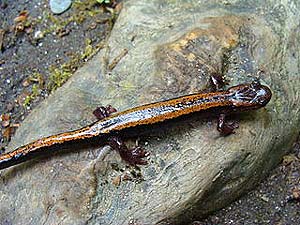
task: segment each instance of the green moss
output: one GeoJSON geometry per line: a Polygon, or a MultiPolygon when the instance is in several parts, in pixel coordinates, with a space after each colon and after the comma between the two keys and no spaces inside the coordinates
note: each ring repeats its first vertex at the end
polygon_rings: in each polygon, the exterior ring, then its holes
{"type": "Polygon", "coordinates": [[[103,3],[108,4],[110,3],[110,0],[96,0],[98,3],[103,4],[103,3]]]}
{"type": "Polygon", "coordinates": [[[28,97],[27,95],[23,103],[23,107],[26,108],[30,106],[32,100],[33,100],[31,96],[32,95],[28,95],[28,97]]]}
{"type": "Polygon", "coordinates": [[[87,58],[92,55],[93,55],[93,46],[90,44],[92,43],[91,39],[86,38],[88,39],[85,40],[85,44],[86,46],[83,53],[81,55],[81,59],[83,59],[87,58]]]}
{"type": "Polygon", "coordinates": [[[41,90],[38,85],[39,84],[33,84],[31,94],[30,94],[26,96],[24,101],[23,103],[23,107],[27,108],[28,107],[32,104],[33,100],[39,95],[41,90]]]}
{"type": "MultiPolygon", "coordinates": [[[[48,74],[49,79],[45,85],[45,83],[42,75],[38,73],[34,73],[29,79],[30,82],[38,83],[39,93],[42,89],[46,89],[49,94],[64,84],[77,69],[81,65],[99,51],[104,45],[102,42],[95,45],[90,39],[85,39],[85,47],[81,53],[74,53],[70,58],[70,60],[59,66],[50,66],[48,69],[48,74]]],[[[105,6],[102,7],[97,0],[74,0],[72,4],[71,12],[68,17],[64,16],[56,16],[49,12],[45,12],[40,19],[36,19],[35,22],[43,24],[46,29],[42,30],[44,37],[48,34],[52,34],[63,35],[63,33],[67,28],[70,23],[75,22],[79,24],[83,23],[87,18],[94,17],[99,14],[103,14],[105,11],[105,6]]],[[[97,20],[97,23],[107,23],[110,30],[114,23],[116,16],[114,9],[108,8],[112,15],[109,17],[104,17],[102,21],[97,20]]],[[[24,106],[29,106],[35,97],[36,91],[34,86],[31,94],[26,97],[24,104],[24,106]]],[[[110,3],[111,1],[104,0],[103,3],[110,3]]]]}
{"type": "Polygon", "coordinates": [[[84,61],[90,58],[98,52],[105,45],[102,43],[100,43],[94,46],[92,46],[92,42],[89,38],[85,40],[86,46],[82,54],[78,53],[73,55],[69,61],[65,63],[58,67],[51,66],[49,69],[50,74],[49,79],[49,81],[47,85],[47,89],[49,93],[55,90],[67,81],[77,69],[78,67],[82,65],[84,61]]]}
{"type": "Polygon", "coordinates": [[[72,4],[72,9],[71,7],[72,12],[68,18],[54,15],[53,14],[49,12],[45,12],[43,15],[43,19],[42,19],[38,21],[42,23],[43,21],[50,21],[50,24],[47,22],[47,28],[43,31],[46,35],[47,34],[55,32],[55,33],[59,34],[61,30],[65,30],[69,23],[76,22],[77,24],[81,24],[89,17],[93,17],[104,12],[104,11],[103,7],[99,7],[99,5],[96,0],[84,0],[86,1],[75,0],[72,4]]]}
{"type": "Polygon", "coordinates": [[[67,81],[67,80],[72,74],[71,72],[66,65],[62,65],[60,68],[56,68],[52,67],[49,68],[50,74],[48,86],[47,88],[50,92],[57,89],[58,87],[63,86],[61,85],[67,81]]]}
{"type": "Polygon", "coordinates": [[[44,80],[44,76],[41,74],[37,72],[33,73],[29,78],[29,81],[35,83],[37,83],[39,88],[41,89],[44,88],[45,81],[44,80]]]}
{"type": "Polygon", "coordinates": [[[37,72],[34,72],[27,80],[28,82],[32,84],[31,90],[30,94],[26,96],[24,101],[22,106],[26,108],[29,107],[32,103],[41,93],[44,88],[44,84],[45,84],[44,80],[44,76],[41,74],[37,72]]]}

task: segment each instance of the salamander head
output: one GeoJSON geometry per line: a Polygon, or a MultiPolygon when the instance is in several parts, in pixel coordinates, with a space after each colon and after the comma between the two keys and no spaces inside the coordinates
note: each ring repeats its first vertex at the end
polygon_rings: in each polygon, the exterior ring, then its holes
{"type": "Polygon", "coordinates": [[[234,109],[238,111],[244,111],[261,108],[262,107],[266,105],[270,100],[272,95],[271,90],[266,86],[259,84],[261,83],[255,82],[253,82],[249,84],[242,84],[228,89],[229,97],[230,100],[233,104],[234,109]]]}

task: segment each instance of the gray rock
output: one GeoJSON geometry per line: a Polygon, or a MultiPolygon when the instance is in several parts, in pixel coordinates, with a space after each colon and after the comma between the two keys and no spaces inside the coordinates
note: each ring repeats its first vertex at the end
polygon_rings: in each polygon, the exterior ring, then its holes
{"type": "Polygon", "coordinates": [[[55,14],[60,14],[66,11],[71,6],[72,2],[72,0],[50,0],[49,3],[51,11],[55,14]]]}
{"type": "Polygon", "coordinates": [[[259,75],[263,83],[269,85],[273,93],[272,101],[264,109],[234,116],[240,120],[240,127],[233,136],[221,137],[215,129],[216,120],[201,118],[196,115],[181,120],[177,120],[152,129],[146,136],[140,135],[140,144],[150,152],[149,165],[140,167],[140,171],[126,167],[115,152],[93,147],[68,147],[69,151],[39,160],[32,161],[1,172],[0,191],[1,206],[0,211],[0,220],[15,224],[179,224],[203,217],[209,213],[226,205],[257,184],[290,148],[299,131],[299,65],[300,50],[299,13],[300,6],[295,0],[286,5],[279,1],[268,1],[263,5],[258,1],[172,1],[172,5],[160,0],[149,1],[125,1],[124,7],[113,30],[106,49],[102,51],[77,72],[69,81],[32,112],[18,130],[10,146],[12,149],[40,137],[77,128],[87,124],[93,120],[92,112],[97,106],[111,104],[120,110],[147,103],[199,91],[207,85],[209,75],[216,72],[225,74],[232,85],[253,80],[259,70],[263,71],[259,75]]]}

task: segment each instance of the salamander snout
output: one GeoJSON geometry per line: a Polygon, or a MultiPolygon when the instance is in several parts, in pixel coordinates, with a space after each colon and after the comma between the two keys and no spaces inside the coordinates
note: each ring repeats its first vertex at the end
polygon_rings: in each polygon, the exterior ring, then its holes
{"type": "Polygon", "coordinates": [[[228,89],[230,102],[231,100],[232,102],[234,107],[239,108],[239,110],[243,110],[256,109],[265,106],[270,100],[272,96],[271,90],[266,86],[259,84],[261,83],[255,82],[253,82],[249,84],[242,84],[228,89]]]}

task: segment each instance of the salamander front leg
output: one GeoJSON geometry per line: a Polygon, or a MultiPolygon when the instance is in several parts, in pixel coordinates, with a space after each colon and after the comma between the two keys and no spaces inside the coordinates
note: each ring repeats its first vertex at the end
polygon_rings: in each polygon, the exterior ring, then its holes
{"type": "MultiPolygon", "coordinates": [[[[142,148],[138,146],[132,149],[129,149],[125,144],[119,137],[115,136],[110,136],[108,139],[107,144],[111,146],[113,149],[118,151],[122,159],[131,165],[143,165],[147,164],[147,161],[142,159],[143,158],[147,156],[147,152],[142,149],[142,148]]],[[[100,120],[110,116],[113,113],[117,111],[117,110],[110,105],[109,105],[105,107],[103,106],[97,107],[93,112],[94,115],[100,120]]]]}
{"type": "Polygon", "coordinates": [[[93,113],[96,117],[99,121],[100,120],[107,117],[111,115],[113,113],[118,111],[113,107],[110,105],[105,106],[107,107],[101,106],[96,108],[93,112],[93,113]]]}
{"type": "Polygon", "coordinates": [[[147,161],[143,159],[143,158],[147,156],[147,152],[142,149],[143,148],[138,147],[138,146],[132,149],[129,149],[125,144],[119,137],[115,136],[112,136],[108,138],[108,145],[109,145],[114,149],[118,151],[122,159],[129,163],[131,165],[146,165],[147,163],[147,161]]]}
{"type": "Polygon", "coordinates": [[[224,89],[225,85],[229,84],[228,83],[222,75],[215,73],[210,76],[210,81],[211,91],[219,91],[224,89]]]}
{"type": "Polygon", "coordinates": [[[234,129],[238,128],[239,125],[238,124],[236,121],[232,122],[227,122],[225,119],[225,114],[220,114],[219,117],[218,122],[217,129],[221,134],[225,136],[230,134],[235,133],[234,129]]]}

